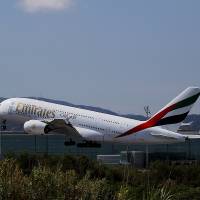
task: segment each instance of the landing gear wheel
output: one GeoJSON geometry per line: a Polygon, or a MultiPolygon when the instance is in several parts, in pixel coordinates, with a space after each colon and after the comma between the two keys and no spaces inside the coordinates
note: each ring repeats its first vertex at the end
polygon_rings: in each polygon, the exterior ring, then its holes
{"type": "Polygon", "coordinates": [[[65,141],[64,144],[66,146],[74,146],[76,144],[75,141],[73,141],[70,137],[69,141],[65,141]]]}
{"type": "Polygon", "coordinates": [[[7,128],[6,124],[6,120],[3,120],[1,124],[1,130],[5,131],[7,128]]]}

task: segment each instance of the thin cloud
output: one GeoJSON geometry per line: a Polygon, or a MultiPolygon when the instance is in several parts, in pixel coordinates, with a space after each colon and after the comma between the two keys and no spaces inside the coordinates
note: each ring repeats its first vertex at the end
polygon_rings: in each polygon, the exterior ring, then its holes
{"type": "Polygon", "coordinates": [[[24,11],[32,13],[42,11],[58,11],[62,10],[67,9],[73,4],[74,0],[20,0],[19,2],[21,7],[22,7],[24,11]]]}

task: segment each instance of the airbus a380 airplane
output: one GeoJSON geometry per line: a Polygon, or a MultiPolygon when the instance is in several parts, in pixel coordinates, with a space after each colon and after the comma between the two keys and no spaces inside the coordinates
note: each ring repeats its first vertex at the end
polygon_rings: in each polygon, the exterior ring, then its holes
{"type": "MultiPolygon", "coordinates": [[[[63,132],[67,135],[72,136],[80,136],[85,141],[90,141],[87,143],[91,144],[91,141],[96,142],[115,142],[136,144],[140,143],[145,144],[152,144],[184,142],[189,137],[163,128],[162,126],[179,123],[183,121],[198,98],[200,94],[200,88],[196,87],[189,87],[158,112],[146,121],[140,121],[102,113],[66,106],[46,102],[27,98],[13,98],[3,101],[0,105],[0,117],[3,123],[10,121],[18,122],[24,125],[24,131],[29,134],[47,134],[53,132],[63,132]]],[[[74,141],[71,140],[66,144],[71,145],[75,145],[74,141]]]]}

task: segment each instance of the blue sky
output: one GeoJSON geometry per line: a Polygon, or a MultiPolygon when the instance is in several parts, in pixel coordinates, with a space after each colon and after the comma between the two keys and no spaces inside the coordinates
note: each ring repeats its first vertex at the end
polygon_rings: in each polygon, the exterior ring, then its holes
{"type": "MultiPolygon", "coordinates": [[[[56,0],[61,5],[54,5],[55,0],[50,0],[53,5],[45,5],[46,0],[37,0],[43,4],[33,5],[33,0],[18,0],[14,1],[2,1],[0,8],[0,74],[1,96],[9,97],[22,96],[39,96],[69,101],[76,104],[84,104],[103,107],[117,112],[143,114],[143,105],[150,105],[154,113],[189,85],[200,86],[200,28],[199,24],[200,18],[200,1],[172,0],[165,1],[155,0],[148,1],[136,0],[56,0]]],[[[200,113],[199,101],[192,112],[200,113]]]]}

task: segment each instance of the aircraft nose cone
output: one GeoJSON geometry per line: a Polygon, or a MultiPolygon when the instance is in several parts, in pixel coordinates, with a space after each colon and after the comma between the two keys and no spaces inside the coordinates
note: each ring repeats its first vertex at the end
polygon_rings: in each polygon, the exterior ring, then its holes
{"type": "Polygon", "coordinates": [[[4,115],[3,114],[2,102],[1,104],[0,102],[0,116],[4,115]]]}

